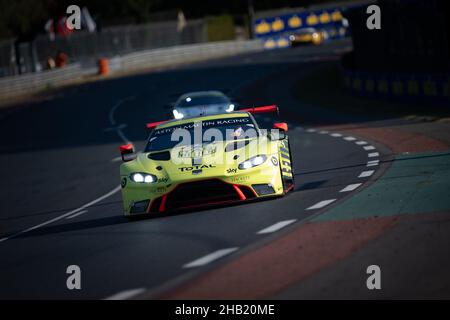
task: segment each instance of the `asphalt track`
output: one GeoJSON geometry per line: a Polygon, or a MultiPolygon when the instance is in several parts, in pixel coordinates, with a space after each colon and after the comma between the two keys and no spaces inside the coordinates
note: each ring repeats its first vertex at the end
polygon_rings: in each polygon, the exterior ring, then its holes
{"type": "MultiPolygon", "coordinates": [[[[367,176],[359,177],[362,172],[371,171],[367,166],[369,153],[384,151],[377,146],[368,150],[353,140],[312,130],[317,125],[356,120],[342,114],[298,104],[292,93],[292,84],[319,63],[335,63],[346,44],[335,44],[317,48],[304,48],[280,50],[223,59],[162,71],[90,83],[64,90],[50,99],[25,105],[12,112],[0,114],[0,132],[3,139],[0,151],[1,184],[0,203],[0,299],[102,299],[113,296],[120,298],[132,297],[143,289],[156,291],[176,279],[187,279],[237,255],[244,249],[270,239],[277,231],[327,209],[357,191],[339,192],[350,185],[367,182],[382,169],[377,166],[367,176]],[[128,222],[122,215],[119,182],[118,145],[130,140],[142,149],[146,136],[144,123],[164,119],[166,112],[162,106],[180,93],[208,89],[226,90],[247,105],[278,103],[281,110],[280,118],[290,124],[290,135],[297,184],[294,192],[281,199],[128,222]],[[82,290],[68,290],[66,286],[66,268],[70,265],[80,265],[82,276],[82,290]]],[[[262,117],[261,121],[267,127],[275,120],[262,117]]]]}

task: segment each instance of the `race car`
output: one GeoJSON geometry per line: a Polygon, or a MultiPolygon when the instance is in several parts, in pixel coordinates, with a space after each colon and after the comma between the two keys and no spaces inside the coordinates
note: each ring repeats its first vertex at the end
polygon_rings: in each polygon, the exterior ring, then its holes
{"type": "Polygon", "coordinates": [[[120,167],[120,173],[124,215],[128,217],[156,214],[203,207],[236,203],[285,195],[294,188],[294,173],[292,167],[292,159],[287,131],[288,127],[286,123],[274,123],[273,129],[267,130],[260,129],[252,114],[278,111],[276,106],[246,108],[238,112],[225,113],[179,120],[162,121],[148,124],[147,128],[151,130],[146,146],[142,153],[135,154],[133,145],[129,144],[120,147],[123,162],[120,167]]]}
{"type": "Polygon", "coordinates": [[[235,104],[223,93],[219,91],[200,91],[196,92],[192,92],[181,95],[177,100],[174,105],[168,105],[169,113],[169,117],[175,119],[181,119],[189,117],[200,116],[223,113],[227,113],[235,111],[235,104]]]}
{"type": "Polygon", "coordinates": [[[322,30],[319,30],[315,28],[310,27],[304,28],[297,31],[289,35],[289,40],[292,48],[299,45],[306,45],[308,44],[319,45],[325,41],[328,37],[327,33],[322,30]]]}

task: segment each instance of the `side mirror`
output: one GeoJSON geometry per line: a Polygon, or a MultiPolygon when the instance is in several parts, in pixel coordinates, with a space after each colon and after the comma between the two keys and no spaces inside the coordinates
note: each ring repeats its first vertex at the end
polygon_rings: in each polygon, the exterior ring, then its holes
{"type": "Polygon", "coordinates": [[[273,129],[277,129],[284,132],[288,132],[288,127],[287,123],[274,123],[273,128],[273,129]]]}
{"type": "Polygon", "coordinates": [[[283,140],[287,137],[288,125],[285,123],[275,123],[272,128],[276,130],[271,130],[270,137],[271,140],[283,140]]]}
{"type": "Polygon", "coordinates": [[[122,159],[123,162],[127,162],[136,159],[136,155],[135,152],[134,147],[131,143],[129,144],[120,146],[119,148],[122,159]]]}

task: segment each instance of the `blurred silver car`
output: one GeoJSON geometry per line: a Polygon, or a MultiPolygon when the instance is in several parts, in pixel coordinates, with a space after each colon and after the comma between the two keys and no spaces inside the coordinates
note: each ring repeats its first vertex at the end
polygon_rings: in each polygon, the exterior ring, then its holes
{"type": "Polygon", "coordinates": [[[235,106],[232,102],[230,98],[220,91],[200,91],[198,92],[192,92],[181,95],[173,106],[169,106],[171,117],[175,119],[181,119],[189,117],[194,117],[221,113],[232,112],[235,110],[235,106]]]}

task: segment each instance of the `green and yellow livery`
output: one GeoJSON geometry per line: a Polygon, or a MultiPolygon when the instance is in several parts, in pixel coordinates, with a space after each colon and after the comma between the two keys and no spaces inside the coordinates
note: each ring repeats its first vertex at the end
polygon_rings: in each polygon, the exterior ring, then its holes
{"type": "Polygon", "coordinates": [[[254,118],[253,113],[273,112],[278,110],[276,106],[266,106],[246,109],[236,112],[152,123],[146,126],[152,130],[143,152],[136,154],[131,144],[120,147],[123,163],[120,169],[124,215],[130,217],[176,211],[215,205],[220,205],[266,198],[283,196],[294,188],[294,173],[286,123],[275,123],[272,130],[261,130],[254,118]]]}

